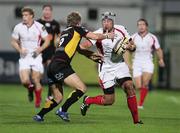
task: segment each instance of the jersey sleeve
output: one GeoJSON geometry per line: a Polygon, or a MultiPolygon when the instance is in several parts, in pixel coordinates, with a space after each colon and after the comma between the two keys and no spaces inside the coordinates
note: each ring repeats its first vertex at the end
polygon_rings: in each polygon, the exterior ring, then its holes
{"type": "Polygon", "coordinates": [[[154,35],[152,36],[153,42],[153,44],[155,48],[156,49],[160,48],[160,45],[158,40],[156,36],[154,35]]]}
{"type": "Polygon", "coordinates": [[[18,40],[20,38],[18,28],[16,25],[13,30],[12,35],[13,38],[18,40]]]}
{"type": "Polygon", "coordinates": [[[45,26],[42,25],[40,29],[42,39],[43,38],[45,38],[48,34],[46,30],[45,26]]]}
{"type": "Polygon", "coordinates": [[[55,34],[59,34],[61,32],[61,28],[59,23],[57,23],[56,26],[55,30],[55,34]]]}
{"type": "Polygon", "coordinates": [[[78,33],[83,37],[87,36],[86,35],[89,31],[84,27],[81,27],[77,28],[78,33]]]}

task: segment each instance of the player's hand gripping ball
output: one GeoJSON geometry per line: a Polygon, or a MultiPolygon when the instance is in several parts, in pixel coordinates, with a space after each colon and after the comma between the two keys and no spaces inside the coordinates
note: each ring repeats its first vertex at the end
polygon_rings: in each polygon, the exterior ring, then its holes
{"type": "Polygon", "coordinates": [[[115,63],[119,62],[123,60],[123,54],[125,53],[127,44],[129,43],[129,41],[126,37],[122,39],[121,39],[118,41],[117,42],[112,50],[111,57],[111,61],[115,63]]]}

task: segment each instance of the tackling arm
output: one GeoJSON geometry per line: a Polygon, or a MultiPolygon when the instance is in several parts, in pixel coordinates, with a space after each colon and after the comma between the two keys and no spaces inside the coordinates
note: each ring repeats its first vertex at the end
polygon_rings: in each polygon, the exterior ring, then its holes
{"type": "Polygon", "coordinates": [[[102,63],[102,59],[104,57],[100,54],[87,50],[88,48],[92,46],[91,42],[87,40],[85,42],[81,43],[77,50],[79,53],[96,62],[101,63],[102,63]]]}
{"type": "Polygon", "coordinates": [[[114,37],[114,32],[112,33],[101,34],[99,33],[88,32],[86,35],[86,37],[92,39],[96,40],[109,39],[113,39],[114,37]]]}

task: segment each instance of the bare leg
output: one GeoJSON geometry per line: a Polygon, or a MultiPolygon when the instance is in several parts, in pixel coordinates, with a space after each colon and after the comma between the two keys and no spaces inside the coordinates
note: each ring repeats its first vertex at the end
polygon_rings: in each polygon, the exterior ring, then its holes
{"type": "Polygon", "coordinates": [[[33,70],[32,73],[32,79],[35,85],[35,97],[36,95],[35,103],[35,107],[40,107],[41,100],[42,86],[40,82],[42,75],[40,72],[36,71],[33,70]]]}
{"type": "Polygon", "coordinates": [[[80,99],[85,92],[86,91],[86,87],[85,85],[76,74],[76,73],[73,74],[67,77],[64,81],[65,83],[74,89],[75,89],[69,96],[68,98],[62,106],[62,110],[63,112],[67,112],[67,111],[72,104],[73,104],[80,99]]]}

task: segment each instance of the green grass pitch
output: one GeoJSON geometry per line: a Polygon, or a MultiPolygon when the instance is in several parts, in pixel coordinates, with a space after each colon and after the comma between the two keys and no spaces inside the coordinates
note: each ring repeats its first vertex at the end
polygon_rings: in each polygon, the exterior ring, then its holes
{"type": "MultiPolygon", "coordinates": [[[[180,92],[176,91],[164,91],[157,90],[150,92],[147,98],[145,103],[144,110],[138,110],[141,118],[145,124],[141,125],[135,125],[132,123],[132,119],[126,103],[126,99],[125,95],[121,89],[116,89],[116,101],[114,105],[110,106],[97,106],[95,105],[91,106],[86,116],[80,116],[80,106],[82,99],[71,107],[69,110],[71,122],[69,123],[64,122],[54,114],[57,108],[52,111],[45,117],[45,121],[42,123],[33,122],[32,117],[40,110],[34,108],[34,104],[27,101],[26,90],[20,85],[0,85],[0,133],[180,133],[180,92]]],[[[103,93],[98,87],[88,87],[87,94],[91,96],[103,93]]],[[[65,99],[71,91],[70,88],[65,87],[65,99]]],[[[43,94],[43,103],[44,105],[44,100],[47,93],[46,88],[45,87],[43,94]]]]}

